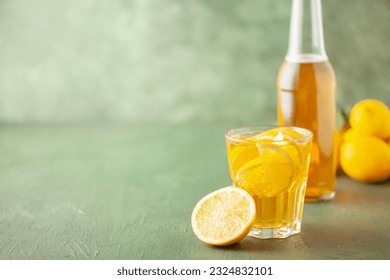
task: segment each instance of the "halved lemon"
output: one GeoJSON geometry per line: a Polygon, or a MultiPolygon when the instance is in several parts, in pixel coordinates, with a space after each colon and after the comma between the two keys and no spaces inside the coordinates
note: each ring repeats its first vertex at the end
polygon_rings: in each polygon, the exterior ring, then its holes
{"type": "Polygon", "coordinates": [[[192,227],[195,234],[201,241],[211,245],[222,246],[236,243],[243,239],[249,232],[254,222],[256,214],[256,210],[255,203],[251,195],[246,191],[236,187],[225,187],[207,195],[198,202],[192,213],[192,227]]]}

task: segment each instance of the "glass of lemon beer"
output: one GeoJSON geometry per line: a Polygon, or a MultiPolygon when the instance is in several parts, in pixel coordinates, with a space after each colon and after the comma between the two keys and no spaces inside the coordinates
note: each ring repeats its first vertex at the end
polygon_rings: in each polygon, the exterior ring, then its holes
{"type": "Polygon", "coordinates": [[[312,137],[312,132],[306,129],[295,127],[260,126],[262,127],[247,127],[228,130],[225,135],[230,173],[234,186],[244,189],[251,194],[255,201],[256,207],[256,220],[248,236],[264,239],[271,238],[284,238],[300,232],[306,186],[308,175],[312,137]]]}

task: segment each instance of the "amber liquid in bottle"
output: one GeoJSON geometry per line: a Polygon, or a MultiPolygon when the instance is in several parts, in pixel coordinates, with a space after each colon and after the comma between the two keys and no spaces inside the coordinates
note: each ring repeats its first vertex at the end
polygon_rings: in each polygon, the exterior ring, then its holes
{"type": "Polygon", "coordinates": [[[280,69],[277,82],[278,94],[278,120],[280,125],[295,126],[306,128],[313,132],[313,141],[310,161],[309,174],[305,197],[305,201],[319,201],[332,199],[335,195],[335,180],[336,172],[334,156],[334,143],[336,110],[335,99],[335,92],[336,84],[334,72],[325,52],[323,37],[321,11],[321,0],[293,0],[290,34],[289,49],[285,60],[280,69]]]}

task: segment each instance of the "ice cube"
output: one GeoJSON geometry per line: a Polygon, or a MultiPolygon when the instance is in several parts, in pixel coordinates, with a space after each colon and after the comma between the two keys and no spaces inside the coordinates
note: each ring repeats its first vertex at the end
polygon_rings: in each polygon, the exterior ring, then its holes
{"type": "Polygon", "coordinates": [[[285,137],[281,131],[280,130],[274,138],[273,136],[273,140],[276,141],[280,141],[285,140],[285,137]]]}

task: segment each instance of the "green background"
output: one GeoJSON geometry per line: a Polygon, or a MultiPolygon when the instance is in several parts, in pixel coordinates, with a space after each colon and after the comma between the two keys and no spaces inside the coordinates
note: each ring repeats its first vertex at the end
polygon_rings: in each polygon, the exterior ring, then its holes
{"type": "MultiPolygon", "coordinates": [[[[192,209],[200,198],[216,189],[230,184],[225,147],[224,132],[233,126],[276,123],[276,78],[278,69],[286,52],[291,1],[259,0],[158,0],[64,1],[42,0],[0,0],[0,259],[390,259],[389,182],[376,185],[361,184],[344,177],[338,177],[336,198],[332,202],[305,205],[302,233],[284,240],[255,240],[248,237],[238,244],[223,249],[206,246],[193,235],[190,223],[192,209]]],[[[326,49],[338,79],[337,100],[339,107],[349,107],[357,101],[369,97],[381,99],[390,105],[390,63],[389,44],[390,0],[357,0],[351,1],[323,0],[326,49]]]]}
{"type": "MultiPolygon", "coordinates": [[[[276,75],[287,49],[291,1],[257,0],[238,1],[234,0],[115,0],[109,1],[87,0],[80,1],[72,0],[57,1],[49,0],[0,0],[0,120],[4,122],[74,122],[115,121],[135,123],[146,122],[220,122],[246,124],[276,122],[276,75]]],[[[390,0],[356,0],[352,1],[324,0],[323,7],[326,48],[330,60],[336,71],[338,85],[337,98],[339,106],[349,106],[366,97],[376,97],[390,104],[390,84],[388,80],[390,69],[389,44],[390,0]]]]}

